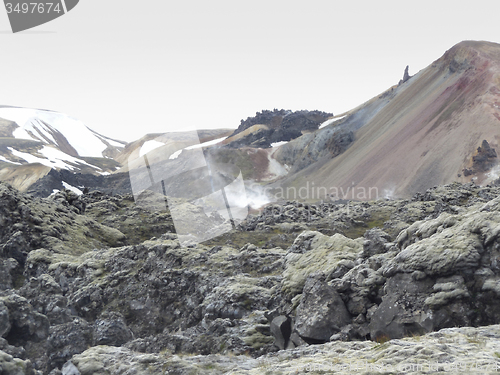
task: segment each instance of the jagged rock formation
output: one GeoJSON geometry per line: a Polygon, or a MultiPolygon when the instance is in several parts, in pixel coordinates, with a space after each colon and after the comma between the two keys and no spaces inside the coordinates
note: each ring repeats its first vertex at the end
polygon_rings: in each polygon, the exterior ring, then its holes
{"type": "Polygon", "coordinates": [[[51,169],[47,175],[41,178],[32,184],[27,191],[28,194],[41,198],[50,196],[55,191],[64,189],[63,182],[72,186],[78,188],[82,191],[86,188],[89,190],[97,190],[110,195],[119,194],[123,195],[132,193],[130,182],[130,177],[128,173],[118,173],[110,175],[99,175],[76,173],[64,169],[60,170],[51,169]]]}
{"type": "Polygon", "coordinates": [[[317,130],[320,124],[327,120],[332,114],[319,111],[299,111],[293,112],[289,110],[280,110],[274,109],[273,111],[265,110],[261,112],[257,112],[255,116],[242,120],[240,125],[235,131],[224,143],[231,147],[243,147],[245,146],[265,148],[270,147],[271,143],[291,140],[299,137],[305,133],[317,130]]]}
{"type": "Polygon", "coordinates": [[[399,82],[398,86],[408,81],[411,77],[409,74],[409,66],[406,66],[403,77],[403,79],[399,81],[399,82]]]}
{"type": "Polygon", "coordinates": [[[475,169],[482,171],[486,171],[492,168],[496,161],[492,159],[497,159],[497,154],[494,148],[492,148],[486,140],[483,140],[481,148],[479,146],[477,150],[478,155],[473,158],[475,169]]]}

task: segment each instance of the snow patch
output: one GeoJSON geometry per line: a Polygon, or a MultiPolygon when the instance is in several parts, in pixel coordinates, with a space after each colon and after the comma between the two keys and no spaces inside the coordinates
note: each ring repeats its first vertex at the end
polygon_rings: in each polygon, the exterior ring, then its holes
{"type": "MultiPolygon", "coordinates": [[[[51,132],[56,131],[60,132],[77,152],[81,156],[85,156],[102,157],[102,153],[107,147],[84,123],[65,114],[56,112],[25,108],[0,108],[0,117],[17,123],[20,127],[13,132],[14,138],[29,139],[33,139],[38,134],[50,135],[51,132]],[[33,136],[29,135],[28,131],[32,132],[33,136]],[[49,129],[42,122],[48,125],[49,129]]],[[[49,139],[54,139],[51,135],[49,139]]]]}
{"type": "Polygon", "coordinates": [[[9,163],[19,165],[23,165],[20,163],[11,161],[0,155],[0,161],[3,161],[9,163]]]}
{"type": "Polygon", "coordinates": [[[221,138],[215,139],[211,141],[206,141],[208,142],[201,143],[187,147],[184,149],[188,150],[206,147],[211,146],[217,144],[226,139],[227,139],[227,137],[223,137],[221,138]]]}
{"type": "Polygon", "coordinates": [[[321,129],[333,123],[346,117],[346,115],[342,116],[329,119],[324,122],[320,125],[318,129],[321,129]]]}
{"type": "MultiPolygon", "coordinates": [[[[28,153],[21,152],[16,150],[11,147],[6,148],[10,150],[12,154],[20,158],[25,160],[28,163],[39,163],[43,165],[47,166],[51,168],[56,167],[58,163],[51,161],[47,159],[39,158],[35,156],[28,153]]],[[[64,164],[63,168],[68,169],[72,169],[74,168],[65,164],[64,164]]]]}
{"type": "Polygon", "coordinates": [[[170,155],[169,159],[172,160],[177,159],[179,155],[183,152],[183,149],[182,149],[180,150],[179,150],[170,155]]]}
{"type": "Polygon", "coordinates": [[[281,142],[277,142],[271,143],[271,147],[273,148],[281,146],[288,143],[288,141],[279,141],[281,142]]]}
{"type": "MultiPolygon", "coordinates": [[[[42,154],[50,160],[56,163],[59,161],[63,162],[67,162],[86,165],[95,169],[102,170],[101,168],[94,165],[90,164],[85,161],[81,159],[76,158],[65,153],[59,150],[52,147],[46,147],[44,146],[40,152],[42,154]]],[[[63,166],[59,168],[64,168],[63,166]]]]}
{"type": "Polygon", "coordinates": [[[149,140],[151,141],[146,141],[142,146],[140,150],[139,156],[141,157],[145,155],[151,151],[157,148],[161,147],[165,145],[164,143],[154,140],[149,140]]]}
{"type": "Polygon", "coordinates": [[[226,139],[227,139],[227,137],[224,137],[209,141],[202,143],[197,144],[178,150],[172,154],[170,155],[169,159],[172,160],[177,159],[180,154],[181,154],[183,150],[189,150],[201,148],[211,146],[217,144],[226,139]]]}
{"type": "Polygon", "coordinates": [[[83,160],[73,157],[63,152],[52,147],[44,146],[39,152],[47,158],[40,158],[30,154],[15,150],[11,147],[7,147],[12,153],[14,155],[25,160],[28,163],[39,163],[43,165],[47,166],[51,168],[59,168],[63,169],[74,170],[75,166],[67,164],[67,162],[77,164],[83,164],[93,168],[101,170],[99,167],[92,165],[88,163],[83,160]]]}
{"type": "MultiPolygon", "coordinates": [[[[58,144],[50,132],[55,130],[38,119],[33,119],[29,124],[25,124],[32,127],[32,133],[36,135],[38,131],[38,133],[54,143],[54,144],[58,144]]],[[[43,138],[42,141],[46,141],[43,138]]]]}
{"type": "Polygon", "coordinates": [[[62,184],[64,188],[73,192],[78,195],[82,195],[84,193],[81,190],[76,187],[73,186],[63,181],[62,180],[62,184]]]}

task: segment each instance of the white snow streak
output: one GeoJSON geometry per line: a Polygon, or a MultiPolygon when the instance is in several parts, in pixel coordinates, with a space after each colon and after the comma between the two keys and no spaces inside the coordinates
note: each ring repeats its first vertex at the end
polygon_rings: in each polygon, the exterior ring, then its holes
{"type": "Polygon", "coordinates": [[[149,140],[151,141],[146,141],[142,146],[140,150],[139,156],[141,157],[148,153],[149,152],[155,149],[165,145],[164,143],[154,140],[149,140]]]}
{"type": "Polygon", "coordinates": [[[329,119],[324,122],[320,125],[318,129],[321,129],[333,123],[346,117],[345,115],[343,116],[337,117],[329,119]]]}
{"type": "Polygon", "coordinates": [[[274,147],[278,147],[280,146],[288,143],[288,141],[279,141],[281,142],[277,142],[271,143],[271,147],[274,148],[274,147]]]}
{"type": "Polygon", "coordinates": [[[62,184],[66,189],[71,191],[78,195],[82,195],[84,193],[81,190],[63,181],[62,180],[62,184]]]}
{"type": "Polygon", "coordinates": [[[67,164],[67,162],[75,164],[83,164],[93,168],[101,170],[99,167],[92,165],[88,163],[83,160],[76,158],[64,153],[63,152],[52,147],[44,146],[39,152],[46,157],[46,159],[37,157],[28,153],[21,152],[16,150],[11,147],[7,147],[12,153],[14,155],[25,160],[28,163],[39,163],[46,166],[53,168],[58,168],[72,170],[76,168],[71,165],[67,164]]]}
{"type": "Polygon", "coordinates": [[[0,161],[3,161],[9,163],[18,165],[22,165],[23,164],[11,161],[0,155],[0,161]]]}

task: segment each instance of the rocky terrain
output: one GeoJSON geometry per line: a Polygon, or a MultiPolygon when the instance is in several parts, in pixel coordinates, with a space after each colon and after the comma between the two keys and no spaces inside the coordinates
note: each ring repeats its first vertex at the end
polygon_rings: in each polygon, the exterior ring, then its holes
{"type": "Polygon", "coordinates": [[[464,372],[463,367],[493,374],[500,365],[500,262],[500,187],[453,184],[434,188],[405,200],[383,200],[364,202],[321,201],[314,204],[289,201],[269,205],[249,217],[234,230],[201,244],[181,248],[168,211],[151,211],[135,203],[131,195],[107,195],[96,190],[79,196],[66,189],[48,198],[36,198],[19,192],[4,183],[0,185],[0,372],[7,374],[239,374],[352,373],[352,366],[363,366],[367,373],[394,373],[404,366],[417,366],[412,373],[429,373],[435,370],[464,372]]]}
{"type": "Polygon", "coordinates": [[[224,143],[231,147],[245,147],[243,146],[266,148],[270,147],[272,143],[289,141],[297,138],[307,133],[317,130],[320,125],[333,116],[333,114],[319,111],[294,111],[281,109],[281,110],[274,109],[273,111],[265,110],[261,112],[257,112],[255,116],[242,120],[239,127],[234,132],[224,143]]]}
{"type": "Polygon", "coordinates": [[[500,366],[500,185],[498,174],[498,134],[500,82],[500,45],[471,41],[457,44],[427,68],[410,77],[408,66],[399,84],[349,112],[339,115],[317,111],[265,110],[241,122],[239,128],[149,134],[129,144],[103,136],[68,116],[47,111],[0,107],[0,145],[0,181],[0,191],[0,375],[181,374],[416,373],[496,373],[500,366]],[[196,232],[200,241],[182,240],[181,226],[196,232]],[[225,203],[219,211],[214,193],[221,193],[225,203]],[[201,197],[207,198],[205,206],[196,206],[201,197]],[[212,236],[205,229],[212,228],[220,235],[212,236]]]}

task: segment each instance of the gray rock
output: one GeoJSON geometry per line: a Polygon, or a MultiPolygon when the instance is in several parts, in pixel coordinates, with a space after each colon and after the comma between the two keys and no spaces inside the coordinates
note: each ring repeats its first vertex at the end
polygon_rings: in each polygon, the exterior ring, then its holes
{"type": "Polygon", "coordinates": [[[49,334],[49,322],[46,316],[33,310],[27,299],[14,293],[12,293],[4,297],[0,297],[0,302],[8,309],[9,319],[11,326],[9,332],[10,337],[14,336],[15,342],[21,342],[25,340],[33,340],[38,341],[45,340],[49,334]]]}
{"type": "Polygon", "coordinates": [[[34,375],[36,374],[33,368],[32,364],[30,360],[22,360],[18,358],[14,358],[14,357],[0,350],[0,373],[7,375],[34,375]]]}
{"type": "Polygon", "coordinates": [[[291,318],[284,316],[278,316],[272,320],[270,327],[271,332],[274,337],[274,343],[278,348],[282,350],[286,348],[291,334],[291,318]]]}
{"type": "Polygon", "coordinates": [[[363,250],[360,255],[364,258],[368,258],[376,254],[387,252],[389,243],[391,239],[390,235],[378,228],[373,228],[366,231],[364,235],[365,240],[363,244],[363,250]]]}
{"type": "Polygon", "coordinates": [[[14,357],[20,358],[22,359],[26,358],[26,350],[21,346],[16,347],[16,346],[9,345],[9,344],[6,339],[2,338],[0,338],[0,350],[14,357]]]}
{"type": "Polygon", "coordinates": [[[297,309],[295,321],[295,331],[307,342],[312,343],[327,342],[334,333],[340,331],[340,328],[350,323],[351,317],[346,308],[340,296],[333,287],[322,281],[318,280],[313,277],[309,277],[306,281],[300,303],[297,309]]]}
{"type": "Polygon", "coordinates": [[[404,73],[403,79],[399,81],[399,84],[397,85],[400,85],[408,81],[411,77],[409,74],[409,66],[406,66],[404,73]]]}
{"type": "Polygon", "coordinates": [[[3,302],[0,302],[0,337],[5,337],[9,332],[11,328],[11,326],[9,316],[9,312],[7,308],[3,302]]]}
{"type": "Polygon", "coordinates": [[[297,332],[293,332],[290,337],[290,339],[293,343],[295,347],[301,346],[308,345],[308,343],[300,337],[300,336],[297,332]]]}
{"type": "Polygon", "coordinates": [[[0,290],[6,290],[10,289],[14,286],[15,280],[12,280],[16,277],[21,277],[22,269],[19,264],[16,260],[12,258],[6,259],[0,259],[0,290]]]}
{"type": "Polygon", "coordinates": [[[85,350],[92,345],[92,327],[84,320],[80,318],[74,318],[73,322],[57,325],[51,328],[50,335],[47,341],[47,345],[48,367],[51,369],[56,367],[60,368],[76,354],[82,353],[85,350]]]}
{"type": "Polygon", "coordinates": [[[81,375],[81,374],[77,367],[70,361],[67,361],[63,366],[61,371],[62,375],[81,375]]]}
{"type": "Polygon", "coordinates": [[[107,313],[95,322],[93,345],[99,345],[120,346],[133,339],[133,333],[127,326],[121,314],[117,313],[107,313]]]}
{"type": "Polygon", "coordinates": [[[432,281],[428,279],[424,281],[417,282],[413,280],[410,274],[399,274],[388,280],[385,286],[386,293],[382,298],[382,302],[372,315],[369,324],[371,340],[382,340],[396,338],[400,338],[412,334],[420,334],[432,331],[435,327],[434,316],[430,309],[424,304],[424,300],[428,295],[432,287],[432,281]]]}

